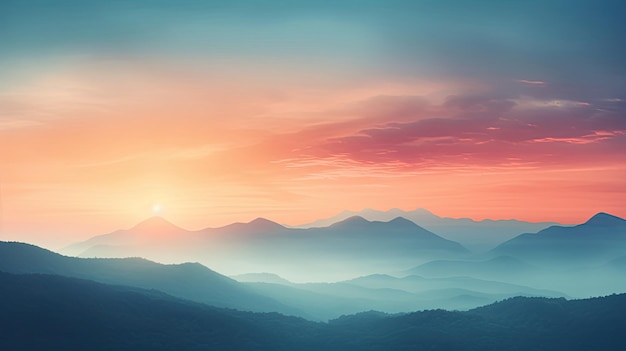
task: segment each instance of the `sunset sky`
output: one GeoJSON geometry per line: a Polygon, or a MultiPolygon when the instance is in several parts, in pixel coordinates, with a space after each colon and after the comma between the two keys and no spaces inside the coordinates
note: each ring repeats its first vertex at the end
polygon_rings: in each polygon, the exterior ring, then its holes
{"type": "Polygon", "coordinates": [[[0,5],[0,239],[26,241],[55,247],[132,225],[154,214],[158,204],[164,217],[185,228],[194,229],[263,217],[295,226],[347,210],[426,208],[441,216],[580,223],[600,210],[626,218],[626,1],[529,0],[525,1],[482,0],[340,1],[170,0],[105,1],[85,0],[1,0],[0,5]]]}

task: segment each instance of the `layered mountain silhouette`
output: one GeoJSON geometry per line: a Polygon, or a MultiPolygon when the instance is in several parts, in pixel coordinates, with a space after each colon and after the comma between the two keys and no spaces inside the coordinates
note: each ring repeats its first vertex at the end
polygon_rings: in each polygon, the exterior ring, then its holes
{"type": "Polygon", "coordinates": [[[107,234],[96,236],[88,240],[70,245],[61,250],[65,254],[74,256],[78,256],[91,250],[97,253],[98,251],[107,249],[107,247],[122,249],[126,247],[132,247],[144,245],[152,245],[156,244],[166,246],[174,242],[182,240],[189,240],[193,233],[174,225],[163,218],[159,216],[155,216],[139,223],[130,229],[124,230],[120,230],[107,234]]]}
{"type": "Polygon", "coordinates": [[[432,261],[410,269],[405,273],[412,274],[421,275],[429,277],[454,277],[465,276],[486,279],[502,280],[501,279],[509,280],[508,278],[518,279],[522,276],[531,275],[538,273],[539,268],[515,258],[508,256],[499,256],[492,259],[486,260],[440,260],[432,261]]]}
{"type": "Polygon", "coordinates": [[[300,311],[290,308],[270,298],[256,294],[250,289],[234,280],[219,274],[197,263],[188,263],[172,265],[164,265],[139,258],[111,259],[91,259],[68,257],[28,244],[13,242],[0,242],[0,271],[19,274],[30,273],[52,274],[92,280],[104,283],[130,286],[147,289],[156,289],[175,296],[220,307],[227,307],[250,311],[279,312],[303,315],[300,311]]]}
{"type": "MultiPolygon", "coordinates": [[[[576,226],[552,226],[533,234],[522,234],[483,254],[471,254],[460,244],[443,238],[402,217],[397,217],[387,221],[371,221],[359,216],[353,216],[325,227],[315,228],[289,228],[263,218],[246,223],[236,223],[223,227],[189,231],[180,228],[159,217],[152,218],[130,229],[96,237],[84,242],[73,245],[63,252],[69,254],[80,253],[80,257],[145,257],[152,260],[169,263],[196,261],[224,274],[233,275],[257,272],[267,272],[279,275],[292,282],[321,281],[344,281],[362,275],[382,274],[418,275],[433,278],[447,278],[463,276],[562,292],[571,296],[582,297],[619,292],[624,287],[614,281],[619,273],[617,258],[626,256],[626,227],[624,219],[600,212],[584,223],[576,226]],[[580,278],[594,283],[580,285],[580,278]]],[[[262,293],[268,295],[269,290],[279,292],[277,287],[267,287],[262,293]]],[[[495,300],[475,300],[474,305],[495,300]]],[[[459,291],[472,290],[460,284],[459,291]]],[[[457,306],[473,306],[469,303],[457,306]]]]}
{"type": "Polygon", "coordinates": [[[374,272],[389,271],[435,258],[456,257],[468,254],[467,250],[460,244],[440,237],[408,220],[398,217],[387,222],[371,221],[355,216],[327,227],[306,229],[288,228],[268,220],[260,218],[248,223],[237,223],[218,228],[208,228],[197,231],[186,231],[171,224],[161,218],[153,218],[130,229],[99,236],[70,246],[61,251],[66,254],[87,257],[120,257],[139,256],[162,262],[198,261],[219,271],[231,275],[259,271],[278,273],[288,278],[305,276],[327,278],[333,274],[344,274],[333,278],[340,279],[374,272]],[[338,264],[343,269],[337,270],[338,264]]]}
{"type": "Polygon", "coordinates": [[[582,224],[570,227],[562,226],[553,226],[533,234],[524,234],[514,238],[500,245],[492,251],[493,254],[502,255],[509,255],[530,261],[550,264],[554,262],[566,262],[573,264],[603,263],[617,257],[626,255],[626,220],[606,213],[598,213],[582,224]]]}
{"type": "Polygon", "coordinates": [[[230,277],[240,282],[257,283],[263,283],[278,284],[290,286],[296,283],[294,283],[287,280],[283,278],[278,275],[271,273],[247,273],[239,275],[230,277]]]}
{"type": "Polygon", "coordinates": [[[463,277],[441,278],[426,278],[414,275],[400,278],[382,274],[371,275],[335,283],[292,283],[278,277],[264,274],[244,275],[241,279],[258,293],[280,301],[305,312],[310,316],[320,320],[332,319],[344,314],[352,314],[364,311],[375,310],[390,313],[396,313],[427,309],[466,310],[507,298],[518,296],[565,297],[563,293],[513,284],[463,277]]]}
{"type": "Polygon", "coordinates": [[[0,320],[0,345],[7,350],[232,350],[266,349],[271,350],[315,350],[310,346],[316,337],[317,324],[302,319],[275,314],[258,314],[218,308],[175,298],[158,291],[141,289],[117,285],[107,285],[87,280],[40,274],[16,275],[0,272],[0,309],[2,313],[0,320]]]}
{"type": "Polygon", "coordinates": [[[28,273],[53,274],[86,279],[112,284],[159,290],[175,296],[220,307],[227,307],[251,311],[278,312],[318,320],[329,320],[340,316],[374,309],[392,313],[435,308],[468,309],[509,297],[518,296],[566,296],[559,292],[535,289],[525,286],[483,281],[468,278],[430,279],[414,276],[402,278],[380,275],[374,275],[337,283],[293,283],[273,274],[247,274],[238,277],[246,283],[240,283],[223,276],[197,263],[164,265],[138,258],[112,259],[94,259],[67,257],[27,244],[11,242],[0,242],[0,271],[19,274],[28,273]]]}
{"type": "Polygon", "coordinates": [[[297,318],[273,314],[252,313],[212,307],[178,299],[159,292],[119,286],[111,286],[84,280],[48,275],[16,275],[0,272],[0,311],[0,344],[6,350],[66,350],[70,349],[107,350],[324,350],[462,350],[617,350],[623,348],[623,333],[621,327],[626,321],[626,294],[583,300],[575,300],[536,298],[515,298],[465,312],[451,312],[436,310],[395,315],[371,312],[345,316],[327,323],[316,323],[297,318]]]}
{"type": "Polygon", "coordinates": [[[151,218],[129,229],[102,235],[72,246],[68,250],[83,251],[83,256],[128,256],[132,258],[88,258],[66,257],[28,244],[0,242],[0,271],[18,274],[53,274],[142,289],[155,289],[176,297],[216,306],[248,311],[275,312],[323,321],[369,310],[396,313],[438,308],[466,310],[514,296],[587,297],[626,291],[626,282],[622,279],[626,261],[626,220],[601,212],[582,224],[574,226],[553,226],[533,234],[523,234],[484,254],[470,254],[461,244],[445,239],[400,216],[386,222],[368,220],[357,215],[321,228],[289,228],[265,219],[196,231],[187,231],[159,217],[151,218]],[[200,261],[211,269],[198,263],[160,264],[140,257],[163,261],[200,261]],[[317,273],[320,277],[344,276],[334,282],[311,282],[317,273]],[[233,280],[214,271],[216,266],[228,272],[243,273],[233,280]]]}
{"type": "MultiPolygon", "coordinates": [[[[271,274],[245,274],[239,279],[257,281],[271,281],[271,283],[238,283],[196,263],[164,265],[138,258],[112,259],[94,259],[67,257],[28,244],[9,242],[0,242],[0,271],[12,273],[37,273],[54,274],[93,280],[99,282],[159,290],[175,296],[216,306],[255,311],[273,311],[325,321],[346,314],[376,309],[387,312],[400,312],[428,308],[468,309],[506,297],[521,295],[539,295],[532,292],[530,288],[520,288],[514,293],[485,293],[479,290],[466,290],[457,285],[455,291],[449,290],[454,284],[448,284],[445,296],[441,296],[445,289],[427,284],[423,281],[413,287],[411,291],[392,286],[365,286],[348,282],[295,284],[271,274]]],[[[544,296],[562,296],[555,293],[544,296]]]]}
{"type": "Polygon", "coordinates": [[[545,228],[560,224],[553,222],[541,222],[537,223],[514,220],[485,220],[477,221],[467,218],[456,218],[440,217],[425,209],[419,209],[408,211],[393,209],[386,211],[381,211],[370,209],[365,209],[361,211],[345,211],[335,216],[298,226],[302,228],[319,227],[325,227],[354,216],[360,216],[372,221],[388,221],[398,217],[403,217],[447,239],[458,242],[469,249],[476,252],[484,252],[522,233],[536,232],[545,228]]]}
{"type": "Polygon", "coordinates": [[[598,213],[584,223],[574,226],[553,226],[533,234],[523,234],[504,243],[487,253],[463,259],[450,259],[434,260],[401,272],[405,274],[414,274],[434,278],[457,277],[462,276],[517,284],[538,288],[559,291],[575,297],[587,297],[626,291],[626,281],[622,279],[624,271],[622,263],[626,253],[626,220],[604,213],[598,213]]]}

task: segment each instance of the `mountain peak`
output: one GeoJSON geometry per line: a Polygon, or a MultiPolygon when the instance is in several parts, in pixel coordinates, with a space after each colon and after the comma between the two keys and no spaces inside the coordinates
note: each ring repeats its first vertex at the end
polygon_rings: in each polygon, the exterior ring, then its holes
{"type": "Polygon", "coordinates": [[[249,222],[248,225],[250,225],[258,229],[285,229],[285,227],[280,224],[267,219],[265,218],[259,217],[249,222]]]}
{"type": "Polygon", "coordinates": [[[332,224],[331,227],[347,227],[360,226],[365,225],[371,223],[371,222],[360,216],[352,216],[342,221],[332,224]]]}
{"type": "Polygon", "coordinates": [[[167,231],[182,231],[183,229],[171,223],[162,217],[160,216],[153,216],[137,224],[129,230],[134,231],[156,231],[160,232],[167,231]]]}
{"type": "Polygon", "coordinates": [[[626,225],[626,220],[603,212],[601,212],[596,214],[592,217],[585,223],[586,225],[603,226],[626,225]]]}
{"type": "Polygon", "coordinates": [[[415,223],[401,216],[398,216],[387,223],[397,225],[414,227],[417,226],[415,223]]]}

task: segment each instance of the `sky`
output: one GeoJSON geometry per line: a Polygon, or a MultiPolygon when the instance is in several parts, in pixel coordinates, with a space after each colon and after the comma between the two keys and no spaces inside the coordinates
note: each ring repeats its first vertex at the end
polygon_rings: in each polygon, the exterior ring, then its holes
{"type": "Polygon", "coordinates": [[[132,225],[156,213],[187,229],[197,229],[264,217],[292,226],[331,216],[343,210],[425,208],[441,216],[581,223],[600,210],[626,218],[626,21],[623,1],[551,0],[506,1],[500,0],[329,1],[177,0],[96,1],[92,0],[1,0],[0,5],[0,238],[57,246],[132,225]]]}

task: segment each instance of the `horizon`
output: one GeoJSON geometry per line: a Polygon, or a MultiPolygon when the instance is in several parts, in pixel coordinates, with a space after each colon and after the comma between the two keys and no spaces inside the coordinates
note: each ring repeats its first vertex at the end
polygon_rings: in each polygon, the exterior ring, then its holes
{"type": "MultiPolygon", "coordinates": [[[[344,257],[342,269],[330,271],[322,269],[323,273],[304,266],[293,270],[287,265],[268,265],[254,255],[261,253],[265,250],[262,245],[254,250],[237,252],[238,245],[250,245],[254,247],[263,241],[286,240],[282,243],[286,245],[293,236],[306,240],[319,240],[320,244],[330,236],[338,240],[335,244],[340,243],[342,239],[356,240],[352,245],[359,243],[375,248],[375,252],[389,244],[388,237],[380,234],[402,233],[406,239],[409,233],[414,241],[432,229],[428,228],[426,232],[403,225],[395,226],[398,218],[421,226],[419,222],[400,215],[383,220],[365,218],[358,214],[336,219],[333,224],[309,227],[285,227],[286,231],[274,231],[273,227],[253,225],[261,221],[282,225],[268,219],[258,218],[245,223],[239,222],[230,224],[245,224],[234,231],[230,230],[231,225],[216,227],[207,227],[191,230],[180,227],[157,213],[131,227],[119,229],[106,234],[96,235],[60,248],[52,248],[38,243],[21,240],[0,240],[0,242],[25,244],[49,250],[70,259],[107,258],[111,259],[140,258],[161,265],[179,265],[192,262],[200,264],[219,274],[232,277],[249,274],[266,273],[277,276],[295,284],[318,283],[336,283],[381,274],[397,278],[411,274],[393,267],[393,265],[383,268],[382,261],[375,265],[379,270],[372,271],[367,269],[357,268],[351,260],[344,257]],[[210,250],[218,249],[209,255],[194,253],[192,248],[197,245],[208,245],[205,249],[210,249],[213,244],[218,245],[210,250]],[[225,254],[214,257],[220,250],[219,246],[234,244],[225,254]],[[241,259],[250,260],[249,254],[253,254],[254,265],[242,264],[241,259]],[[352,218],[359,218],[372,226],[363,226],[360,220],[353,226],[352,218]],[[143,254],[125,254],[124,247],[134,252],[143,252],[143,254]],[[351,233],[355,228],[360,235],[356,237],[344,234],[351,233]],[[334,226],[338,223],[348,223],[348,226],[334,226]],[[392,225],[383,230],[380,224],[392,225]],[[201,232],[202,236],[193,235],[194,232],[201,232]],[[123,250],[116,253],[116,247],[123,250]],[[246,252],[243,256],[235,256],[246,252]]],[[[561,240],[569,236],[574,241],[582,239],[592,246],[597,231],[611,234],[617,245],[621,240],[618,233],[624,230],[624,219],[605,212],[600,212],[588,218],[584,223],[543,226],[537,229],[537,238],[546,238],[548,244],[555,230],[559,231],[561,240]],[[582,230],[586,234],[582,237],[574,235],[564,235],[567,231],[575,232],[582,230]]],[[[505,262],[515,265],[528,264],[518,258],[519,253],[505,251],[513,243],[520,243],[527,239],[526,234],[520,233],[499,239],[486,251],[475,251],[464,245],[466,241],[455,240],[444,235],[438,235],[435,229],[434,236],[427,234],[428,240],[448,242],[446,251],[458,246],[456,262],[452,255],[446,258],[452,263],[471,262],[475,264],[499,262],[498,259],[506,258],[505,262]]],[[[432,248],[411,257],[408,262],[413,262],[415,269],[447,261],[428,258],[428,251],[432,248]]],[[[456,225],[469,231],[464,235],[468,240],[472,231],[465,221],[456,225]]],[[[354,254],[361,255],[360,251],[350,247],[343,253],[348,254],[352,250],[354,254]]],[[[567,247],[564,251],[552,250],[550,255],[567,253],[567,247]]],[[[292,264],[296,264],[301,258],[292,258],[292,264]]],[[[275,254],[290,254],[279,249],[275,254]]],[[[540,245],[530,252],[543,249],[540,245]]],[[[505,227],[498,227],[500,231],[506,232],[505,227]]],[[[318,266],[323,262],[316,260],[318,266]]],[[[402,241],[401,237],[394,237],[402,241]]],[[[532,260],[532,256],[525,258],[532,260]]],[[[450,272],[455,277],[456,273],[450,272]]]]}
{"type": "Polygon", "coordinates": [[[514,4],[490,0],[474,4],[459,0],[379,3],[350,0],[339,2],[239,1],[235,2],[186,0],[173,4],[140,0],[132,2],[68,1],[58,3],[36,0],[31,2],[7,1],[0,2],[1,35],[6,54],[0,57],[0,235],[37,242],[66,242],[129,226],[157,212],[188,228],[215,226],[262,217],[293,226],[336,215],[344,210],[425,208],[442,217],[481,219],[514,219],[533,222],[580,223],[599,211],[626,218],[626,70],[626,50],[619,33],[626,32],[621,2],[537,0],[514,4]]]}
{"type": "MultiPolygon", "coordinates": [[[[0,241],[19,242],[31,244],[57,252],[62,249],[74,244],[88,240],[97,236],[105,235],[120,231],[127,231],[158,218],[166,223],[188,232],[200,231],[208,229],[220,229],[233,224],[250,224],[258,220],[265,220],[285,227],[289,229],[302,229],[323,228],[355,217],[362,218],[369,222],[390,222],[398,218],[402,218],[423,227],[419,221],[409,219],[402,213],[390,219],[384,220],[370,219],[363,212],[375,212],[386,213],[396,211],[401,211],[406,213],[424,211],[441,219],[463,220],[468,219],[477,223],[493,221],[519,221],[533,224],[548,223],[567,227],[585,223],[592,218],[602,214],[623,219],[623,217],[604,211],[596,212],[577,222],[571,223],[565,223],[553,221],[541,221],[537,222],[525,221],[514,218],[503,218],[499,219],[491,218],[475,219],[467,217],[449,217],[441,216],[424,208],[417,208],[410,210],[405,210],[394,208],[383,211],[370,208],[365,208],[359,211],[345,210],[332,216],[321,218],[305,223],[294,225],[283,223],[267,217],[257,217],[244,220],[212,225],[202,225],[195,227],[189,227],[183,223],[176,222],[159,211],[155,211],[149,216],[126,225],[119,225],[115,227],[113,223],[110,228],[100,232],[85,233],[81,236],[77,236],[67,240],[50,239],[46,240],[35,236],[13,235],[1,232],[0,241]],[[331,220],[330,224],[316,225],[316,222],[331,220]],[[345,219],[342,215],[348,215],[345,219]]],[[[425,228],[439,236],[443,236],[435,229],[425,228]]]]}

